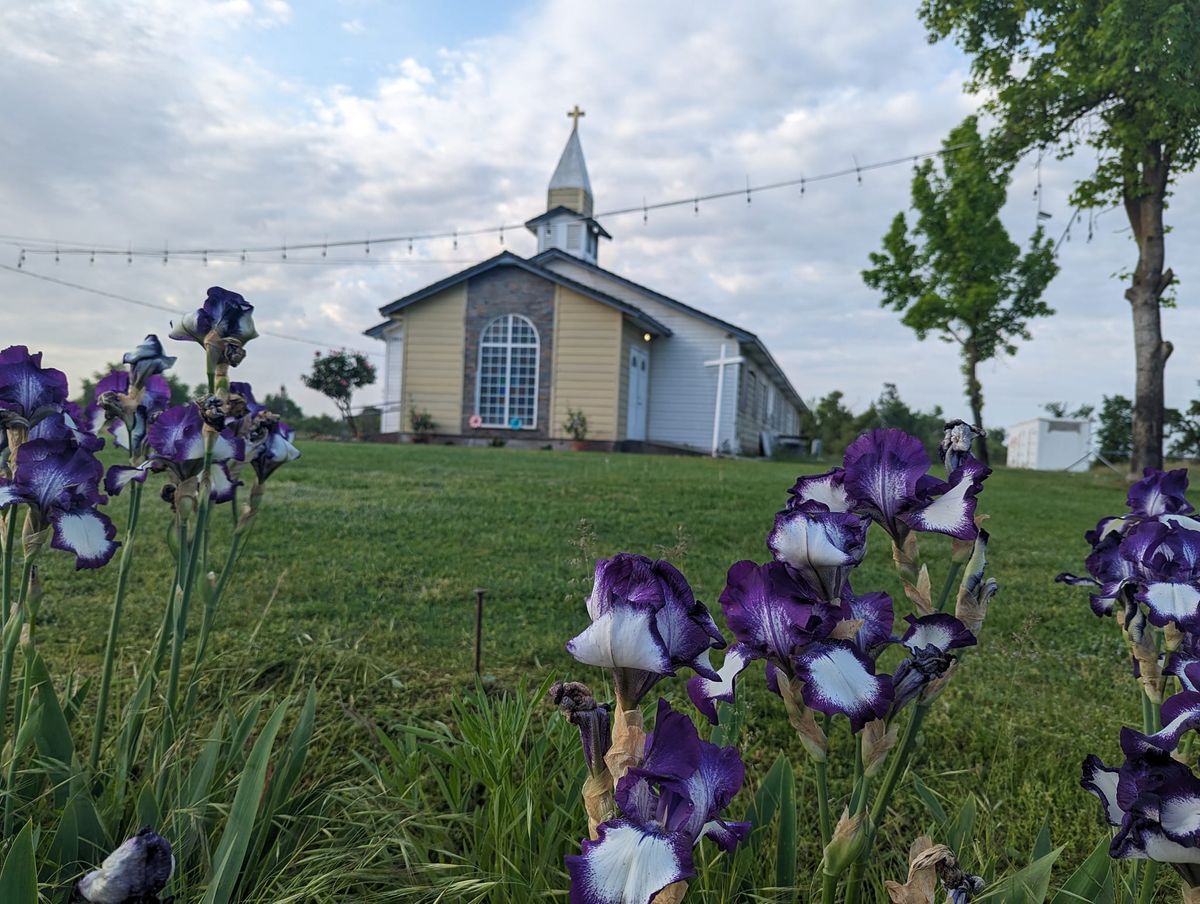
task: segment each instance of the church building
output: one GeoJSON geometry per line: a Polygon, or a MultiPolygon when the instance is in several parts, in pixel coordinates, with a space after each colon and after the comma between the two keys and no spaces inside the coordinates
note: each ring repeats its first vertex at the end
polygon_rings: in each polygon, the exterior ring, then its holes
{"type": "Polygon", "coordinates": [[[382,432],[406,440],[416,433],[432,434],[438,441],[487,443],[499,438],[515,445],[544,445],[572,439],[566,423],[574,411],[586,416],[588,444],[620,450],[668,449],[757,456],[770,451],[779,437],[796,437],[804,402],[757,335],[599,265],[599,245],[612,237],[594,216],[594,201],[577,126],[582,112],[575,108],[571,133],[548,187],[546,211],[524,224],[537,238],[537,255],[527,258],[506,251],[379,308],[383,321],[365,333],[386,343],[382,432]]]}

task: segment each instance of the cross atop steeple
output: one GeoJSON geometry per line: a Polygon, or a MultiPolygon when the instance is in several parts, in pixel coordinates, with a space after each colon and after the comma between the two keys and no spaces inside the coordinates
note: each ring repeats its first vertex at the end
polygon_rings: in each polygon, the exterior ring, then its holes
{"type": "Polygon", "coordinates": [[[568,111],[566,115],[573,119],[573,129],[578,127],[578,120],[587,114],[576,103],[572,110],[568,111]]]}

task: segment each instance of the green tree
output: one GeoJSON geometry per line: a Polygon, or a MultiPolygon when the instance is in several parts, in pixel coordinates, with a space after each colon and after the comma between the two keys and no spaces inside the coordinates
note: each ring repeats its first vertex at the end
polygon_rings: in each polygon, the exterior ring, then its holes
{"type": "Polygon", "coordinates": [[[301,379],[306,386],[325,395],[333,401],[350,427],[355,438],[359,438],[359,428],[353,415],[352,396],[356,389],[374,383],[376,376],[375,368],[362,353],[341,350],[330,352],[324,356],[319,352],[315,352],[311,373],[302,375],[301,379]]]}
{"type": "MultiPolygon", "coordinates": [[[[1006,199],[1010,166],[993,164],[986,152],[974,117],[967,117],[945,140],[940,173],[931,159],[917,168],[912,185],[912,204],[918,217],[911,229],[903,212],[897,214],[884,238],[882,252],[870,253],[871,268],[862,272],[866,285],[883,293],[881,304],[903,313],[902,321],[923,340],[931,333],[959,345],[973,423],[983,428],[983,390],[978,375],[978,365],[1000,354],[1016,354],[1016,339],[1029,339],[1028,320],[1053,313],[1040,296],[1057,271],[1052,244],[1038,227],[1024,256],[1005,230],[999,215],[1006,199]]],[[[979,439],[980,459],[988,463],[987,442],[979,439]]]]}
{"type": "Polygon", "coordinates": [[[844,395],[840,390],[834,390],[816,402],[807,406],[811,414],[812,422],[808,435],[821,441],[823,456],[839,455],[855,434],[855,416],[842,402],[844,395]]]}
{"type": "Polygon", "coordinates": [[[1122,395],[1103,396],[1099,414],[1095,445],[1100,454],[1115,461],[1127,461],[1131,457],[1132,445],[1133,403],[1122,395]]]}
{"type": "Polygon", "coordinates": [[[265,408],[278,415],[284,421],[295,427],[305,416],[300,407],[288,394],[285,386],[281,385],[278,393],[269,393],[264,396],[262,403],[265,408]]]}
{"type": "Polygon", "coordinates": [[[1164,368],[1173,346],[1162,338],[1160,310],[1164,293],[1173,281],[1173,272],[1165,266],[1164,211],[1173,179],[1195,168],[1200,154],[1200,21],[1194,0],[1025,0],[1021,3],[981,3],[976,0],[923,0],[919,14],[934,40],[952,37],[972,59],[969,89],[992,97],[985,108],[998,119],[994,143],[997,153],[1011,162],[1030,151],[1056,147],[1062,158],[1084,145],[1093,148],[1097,162],[1089,175],[1077,183],[1071,200],[1081,209],[1119,205],[1124,208],[1139,253],[1126,295],[1132,310],[1136,365],[1131,472],[1162,465],[1165,409],[1164,368]]]}
{"type": "Polygon", "coordinates": [[[1188,407],[1184,411],[1168,410],[1167,419],[1171,437],[1170,453],[1172,457],[1193,459],[1200,458],[1200,398],[1191,401],[1188,407]]]}

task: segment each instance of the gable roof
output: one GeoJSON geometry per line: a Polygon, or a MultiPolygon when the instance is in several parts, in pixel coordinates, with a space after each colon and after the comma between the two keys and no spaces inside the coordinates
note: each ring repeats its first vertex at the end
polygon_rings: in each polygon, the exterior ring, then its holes
{"type": "MultiPolygon", "coordinates": [[[[380,315],[386,318],[440,292],[501,267],[514,267],[546,280],[613,308],[628,316],[643,330],[657,336],[671,336],[672,330],[635,306],[585,285],[507,251],[496,256],[441,280],[379,308],[380,315]]],[[[363,332],[373,338],[382,339],[384,329],[391,323],[389,319],[363,332]]]]}
{"type": "Polygon", "coordinates": [[[613,238],[596,219],[587,217],[572,209],[563,205],[559,205],[525,222],[526,228],[536,233],[536,227],[544,222],[550,221],[561,215],[565,215],[580,222],[588,224],[595,233],[609,239],[613,238]]]}
{"type": "Polygon", "coordinates": [[[672,298],[596,265],[557,249],[551,248],[531,259],[536,265],[551,260],[564,260],[600,275],[688,315],[725,330],[741,343],[747,344],[759,355],[760,365],[771,371],[789,396],[791,401],[802,410],[807,410],[807,406],[759,337],[750,331],[711,315],[676,299],[672,298]]]}

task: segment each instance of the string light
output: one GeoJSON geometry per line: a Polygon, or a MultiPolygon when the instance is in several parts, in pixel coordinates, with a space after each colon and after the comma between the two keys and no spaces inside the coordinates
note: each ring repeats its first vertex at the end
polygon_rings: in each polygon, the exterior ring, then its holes
{"type": "MultiPolygon", "coordinates": [[[[742,194],[749,204],[753,193],[773,191],[798,186],[803,196],[809,184],[853,175],[861,186],[864,172],[946,155],[966,146],[960,143],[934,151],[862,164],[852,155],[854,167],[811,176],[806,176],[758,185],[747,184],[743,187],[651,203],[644,198],[640,205],[613,209],[593,214],[592,218],[597,220],[640,213],[647,223],[649,211],[689,205],[697,212],[701,201],[715,201],[742,194]]],[[[338,240],[293,244],[289,246],[243,247],[240,253],[247,255],[321,250],[324,258],[330,248],[362,246],[365,255],[370,256],[372,245],[427,242],[443,239],[451,240],[457,251],[459,238],[496,234],[504,245],[503,231],[523,228],[524,223],[508,223],[468,230],[454,229],[441,232],[411,233],[375,238],[338,240]]],[[[33,239],[23,236],[0,236],[0,240],[8,239],[30,254],[49,254],[76,255],[86,253],[99,256],[123,254],[128,257],[152,255],[157,252],[132,248],[118,249],[100,244],[69,242],[59,240],[33,239]]],[[[175,251],[176,258],[185,259],[190,255],[199,260],[205,248],[175,251]]],[[[237,248],[211,248],[207,251],[216,259],[218,254],[238,254],[237,248]]],[[[163,259],[166,264],[170,252],[164,247],[163,259]]],[[[580,214],[576,217],[582,221],[589,218],[580,214]]]]}

